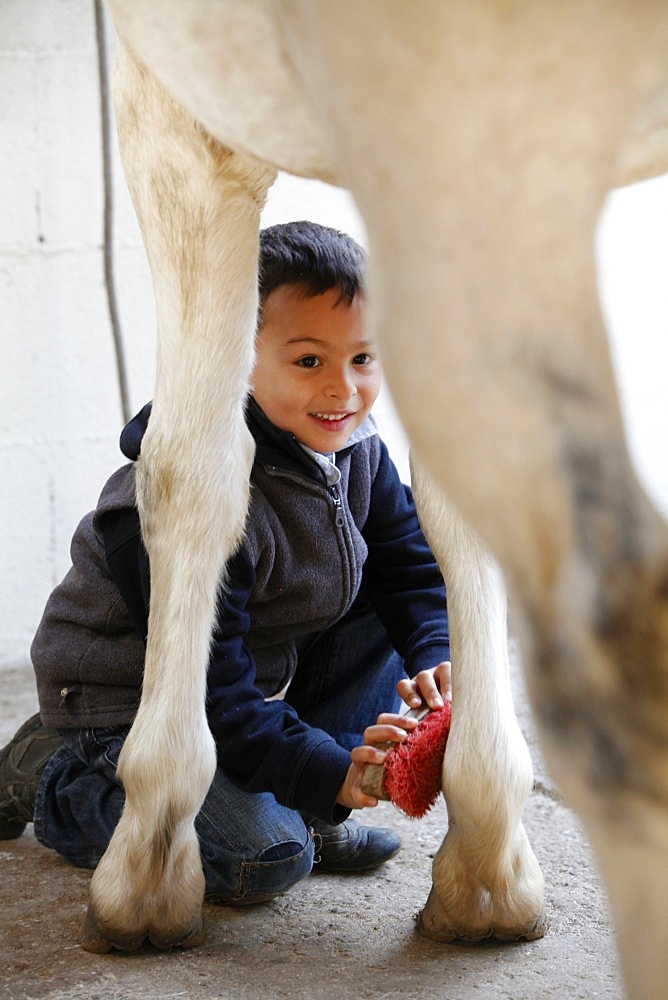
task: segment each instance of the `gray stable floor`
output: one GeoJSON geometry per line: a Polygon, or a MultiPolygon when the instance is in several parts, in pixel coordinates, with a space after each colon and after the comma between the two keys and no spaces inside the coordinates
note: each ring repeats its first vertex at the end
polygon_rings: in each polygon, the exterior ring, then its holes
{"type": "MultiPolygon", "coordinates": [[[[534,753],[537,788],[526,807],[525,824],[544,873],[551,928],[540,942],[469,947],[439,945],[421,938],[414,932],[414,917],[429,893],[431,859],[443,836],[447,819],[442,802],[421,822],[407,820],[386,802],[367,814],[368,821],[395,826],[403,835],[404,849],[379,872],[352,877],[317,875],[271,904],[243,910],[206,906],[209,935],[200,949],[165,954],[147,948],[133,956],[88,954],[78,947],[78,927],[85,911],[89,873],[75,869],[35,841],[30,827],[20,840],[0,843],[0,1000],[81,998],[107,1000],[126,998],[223,998],[231,1000],[396,998],[422,1000],[467,1000],[471,998],[529,1000],[621,999],[622,992],[606,905],[592,860],[575,816],[562,805],[540,762],[522,690],[517,696],[518,713],[534,753]]],[[[0,672],[0,745],[4,745],[20,723],[37,708],[30,667],[0,672]]]]}

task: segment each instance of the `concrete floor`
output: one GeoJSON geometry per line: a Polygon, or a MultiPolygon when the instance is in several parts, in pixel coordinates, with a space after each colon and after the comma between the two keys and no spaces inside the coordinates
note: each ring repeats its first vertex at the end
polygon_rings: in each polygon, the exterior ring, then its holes
{"type": "MultiPolygon", "coordinates": [[[[429,892],[431,860],[443,837],[448,818],[441,802],[420,822],[408,820],[385,802],[365,817],[367,821],[395,826],[403,835],[404,849],[380,871],[359,876],[314,875],[280,899],[256,908],[240,909],[206,906],[208,937],[203,947],[187,952],[160,953],[147,947],[135,955],[92,956],[78,946],[78,928],[85,911],[90,873],[74,868],[34,840],[31,826],[21,839],[0,843],[0,1000],[97,1000],[191,998],[200,1000],[272,1000],[285,997],[318,1000],[385,998],[389,1000],[486,1000],[560,1000],[621,999],[623,995],[606,904],[589,850],[573,813],[562,804],[540,761],[525,700],[518,680],[517,709],[535,758],[536,788],[526,807],[525,824],[545,876],[550,929],[542,940],[530,943],[471,946],[438,945],[415,934],[414,918],[429,892]]],[[[31,668],[22,667],[0,673],[0,745],[4,745],[20,723],[37,708],[31,668]]]]}

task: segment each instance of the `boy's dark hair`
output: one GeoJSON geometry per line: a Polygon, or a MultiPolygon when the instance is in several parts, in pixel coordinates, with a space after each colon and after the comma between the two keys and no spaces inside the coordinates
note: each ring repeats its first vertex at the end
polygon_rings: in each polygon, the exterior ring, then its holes
{"type": "Polygon", "coordinates": [[[278,287],[285,284],[298,286],[306,297],[312,297],[337,288],[340,292],[339,301],[353,302],[354,296],[363,292],[365,265],[365,252],[351,237],[339,231],[308,221],[297,221],[273,226],[260,231],[259,281],[260,313],[268,295],[278,287]]]}

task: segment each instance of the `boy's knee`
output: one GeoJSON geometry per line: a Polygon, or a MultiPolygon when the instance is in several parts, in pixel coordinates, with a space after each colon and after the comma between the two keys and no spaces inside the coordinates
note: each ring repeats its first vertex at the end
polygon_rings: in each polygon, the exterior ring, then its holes
{"type": "Polygon", "coordinates": [[[223,862],[219,864],[203,861],[206,880],[206,897],[209,901],[229,905],[249,905],[269,900],[284,892],[309,875],[312,869],[314,857],[314,844],[310,831],[305,844],[291,840],[275,843],[262,850],[254,860],[238,859],[232,865],[223,862]]]}

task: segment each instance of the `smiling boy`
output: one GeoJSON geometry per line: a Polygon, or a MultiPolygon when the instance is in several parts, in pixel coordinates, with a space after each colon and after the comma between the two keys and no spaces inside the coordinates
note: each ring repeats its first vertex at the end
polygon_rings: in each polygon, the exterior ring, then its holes
{"type": "Polygon", "coordinates": [[[381,376],[375,344],[366,336],[363,301],[358,293],[349,303],[337,288],[306,298],[299,285],[282,285],[271,293],[264,305],[257,341],[257,354],[253,380],[253,398],[276,427],[292,433],[300,443],[318,453],[331,454],[346,446],[351,436],[368,417],[380,390],[381,376]]]}
{"type": "MultiPolygon", "coordinates": [[[[366,329],[363,290],[363,253],[350,237],[311,223],[291,223],[261,232],[259,321],[257,355],[246,419],[256,443],[250,506],[244,537],[229,564],[225,591],[220,597],[209,662],[207,712],[218,755],[217,773],[196,821],[208,898],[227,903],[251,903],[272,897],[315,870],[355,872],[375,867],[394,855],[401,844],[393,830],[361,825],[349,818],[351,809],[376,805],[359,787],[363,764],[384,759],[371,743],[403,740],[412,722],[384,712],[400,702],[439,704],[449,691],[448,634],[443,581],[420,529],[410,491],[402,485],[370,413],[382,382],[376,348],[366,329]]],[[[149,561],[142,544],[134,491],[134,469],[151,410],[149,404],[124,430],[120,446],[132,461],[111,477],[94,512],[82,521],[72,541],[73,568],[50,598],[32,648],[41,710],[0,754],[0,837],[17,836],[32,818],[38,839],[81,866],[94,867],[105,850],[125,801],[115,764],[139,702],[150,591],[149,561]]]]}

